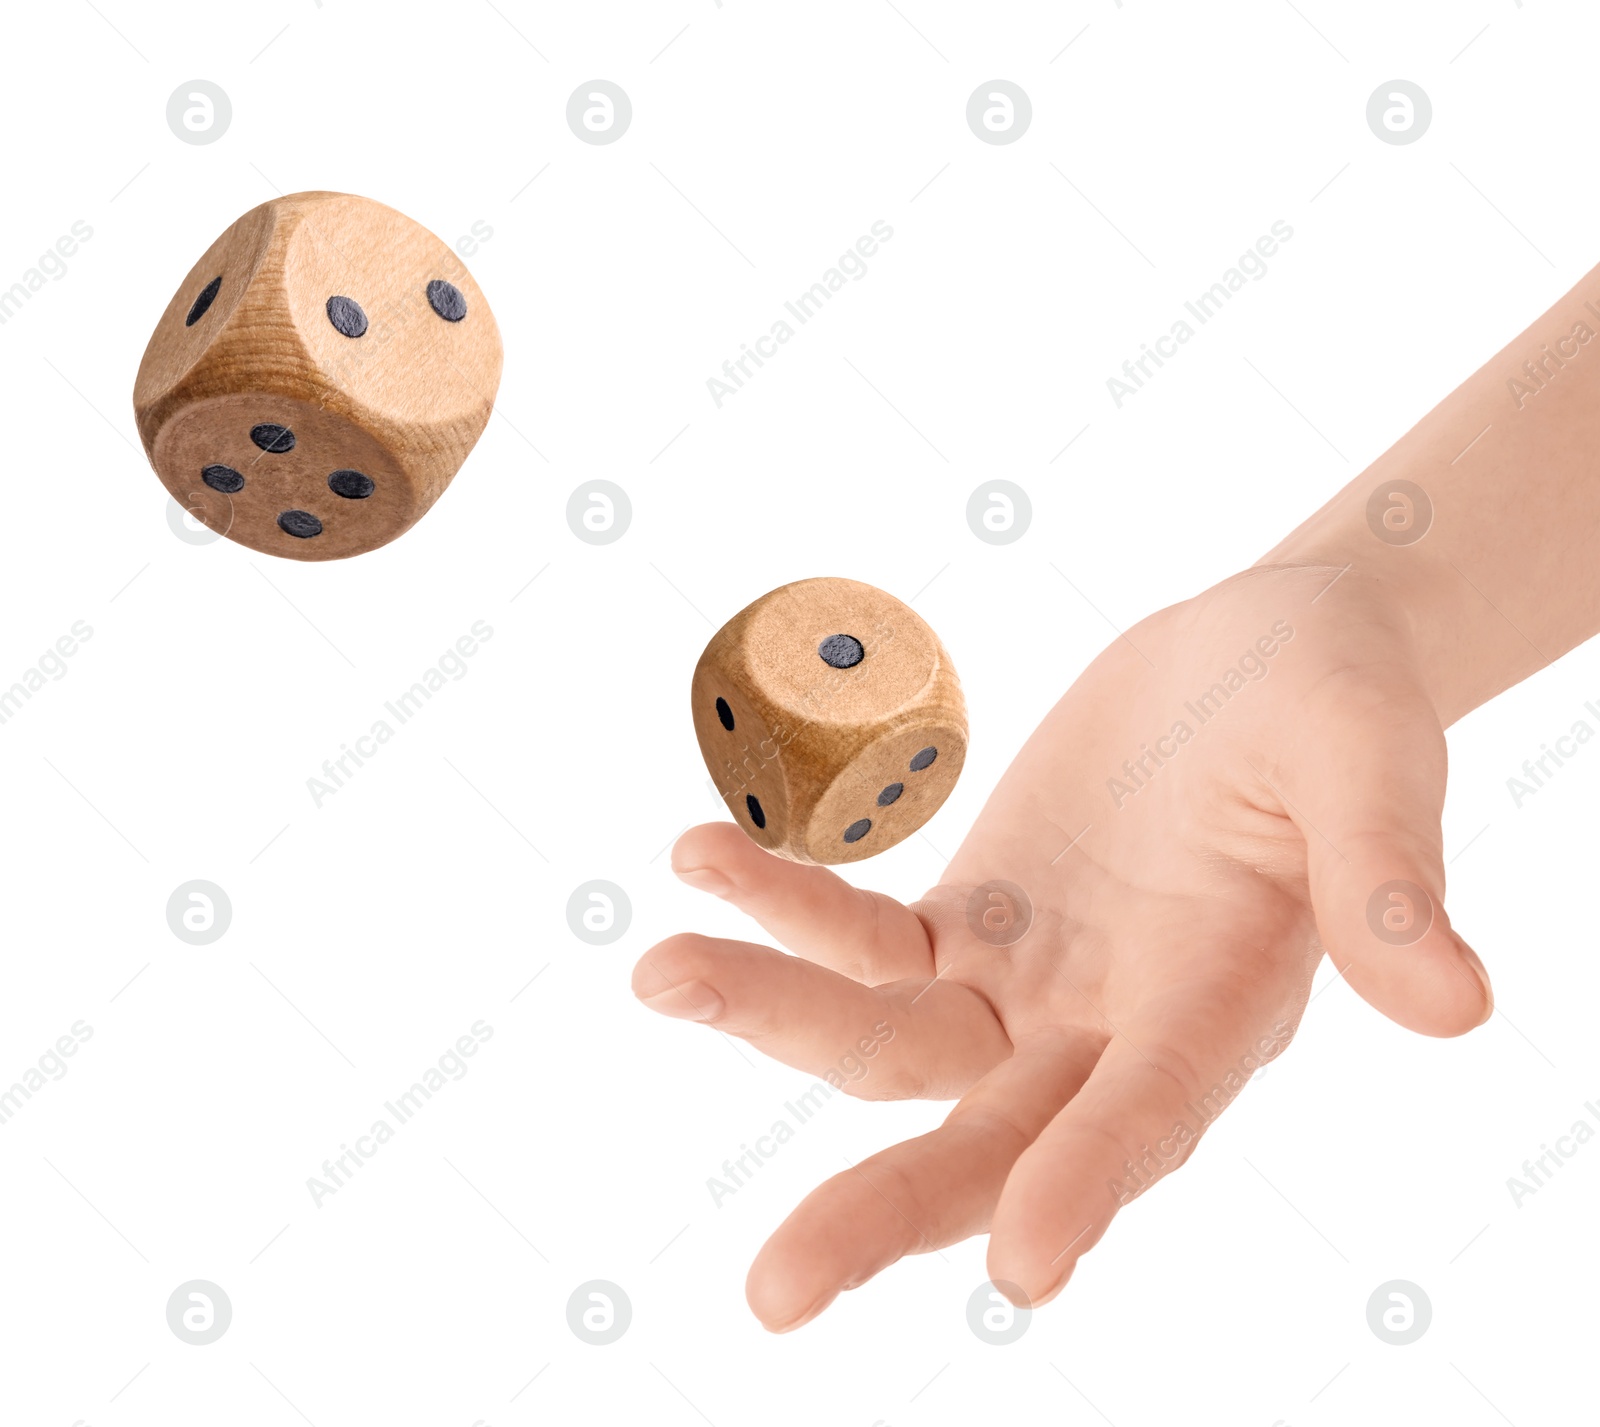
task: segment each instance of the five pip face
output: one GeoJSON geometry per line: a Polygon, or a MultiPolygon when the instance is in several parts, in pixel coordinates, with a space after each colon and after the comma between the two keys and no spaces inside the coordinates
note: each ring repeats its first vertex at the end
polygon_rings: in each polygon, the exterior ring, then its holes
{"type": "Polygon", "coordinates": [[[740,827],[760,846],[799,863],[834,864],[857,861],[887,849],[919,829],[943,805],[963,766],[968,737],[964,698],[949,656],[931,628],[907,606],[878,588],[845,578],[817,578],[784,585],[750,604],[713,636],[694,671],[691,694],[695,733],[714,783],[740,827]]]}
{"type": "Polygon", "coordinates": [[[422,226],[381,203],[349,195],[313,191],[276,199],[244,214],[212,244],[174,294],[145,351],[133,391],[137,424],[150,462],[175,500],[208,527],[258,551],[305,560],[337,559],[373,550],[403,533],[429,510],[464,461],[488,421],[501,374],[502,350],[497,324],[481,291],[452,249],[422,226]]]}

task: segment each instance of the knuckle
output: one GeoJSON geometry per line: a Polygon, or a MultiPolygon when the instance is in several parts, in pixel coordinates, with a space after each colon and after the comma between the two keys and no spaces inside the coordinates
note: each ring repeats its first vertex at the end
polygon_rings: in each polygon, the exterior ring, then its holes
{"type": "Polygon", "coordinates": [[[1200,1089],[1202,1079],[1192,1061],[1185,1053],[1175,1047],[1158,1045],[1146,1049],[1144,1057],[1154,1075],[1177,1096],[1177,1104],[1188,1103],[1200,1089]]]}
{"type": "Polygon", "coordinates": [[[908,1252],[919,1246],[934,1246],[937,1240],[927,1232],[936,1228],[915,1183],[900,1165],[889,1159],[870,1161],[840,1176],[841,1180],[852,1185],[865,1210],[891,1221],[890,1226],[908,1252]]]}
{"type": "Polygon", "coordinates": [[[847,1082],[845,1090],[856,1098],[873,1101],[887,1101],[922,1098],[926,1088],[926,1076],[908,1066],[890,1061],[881,1067],[881,1073],[877,1073],[877,1068],[858,1082],[847,1082]]]}

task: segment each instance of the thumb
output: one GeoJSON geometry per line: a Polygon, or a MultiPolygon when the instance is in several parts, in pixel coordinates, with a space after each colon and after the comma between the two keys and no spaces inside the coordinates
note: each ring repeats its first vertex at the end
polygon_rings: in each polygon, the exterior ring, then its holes
{"type": "Polygon", "coordinates": [[[1336,968],[1360,996],[1399,1025],[1427,1035],[1454,1037],[1483,1024],[1493,1012],[1493,995],[1484,966],[1467,942],[1453,930],[1446,909],[1441,825],[1446,769],[1444,736],[1430,703],[1423,699],[1396,700],[1390,690],[1380,705],[1341,711],[1342,730],[1324,732],[1321,758],[1300,765],[1317,768],[1316,827],[1292,807],[1288,810],[1307,838],[1311,902],[1319,935],[1336,968]]]}

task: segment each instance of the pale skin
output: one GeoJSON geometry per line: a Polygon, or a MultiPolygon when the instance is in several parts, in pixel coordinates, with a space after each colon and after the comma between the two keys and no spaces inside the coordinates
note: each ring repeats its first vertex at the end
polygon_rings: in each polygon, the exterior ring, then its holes
{"type": "Polygon", "coordinates": [[[1600,630],[1600,268],[1596,269],[1259,563],[1127,630],[1084,671],[1015,757],[937,886],[911,905],[765,853],[728,822],[690,829],[673,848],[673,868],[684,881],[738,905],[788,952],[685,932],[652,947],[634,970],[633,989],[654,1011],[711,1025],[810,1075],[823,1076],[883,1021],[894,1029],[847,1091],[866,1099],[956,1099],[940,1128],[885,1150],[823,1183],[775,1231],[750,1269],[746,1296],[767,1329],[791,1331],[901,1258],[988,1232],[988,1273],[1014,1299],[1038,1307],[1055,1296],[1121,1210],[1187,1158],[1215,1113],[1295,1032],[1322,956],[1377,1011],[1423,1035],[1458,1036],[1494,1012],[1487,972],[1445,913],[1445,727],[1600,630]],[[1023,939],[999,948],[972,933],[966,913],[973,890],[997,878],[1024,888],[1034,909],[1023,939]],[[1373,895],[1397,880],[1419,890],[1402,905],[1373,895]],[[1230,698],[1192,706],[1233,669],[1230,698]],[[1433,507],[1426,511],[1398,481],[1419,486],[1433,507]]]}

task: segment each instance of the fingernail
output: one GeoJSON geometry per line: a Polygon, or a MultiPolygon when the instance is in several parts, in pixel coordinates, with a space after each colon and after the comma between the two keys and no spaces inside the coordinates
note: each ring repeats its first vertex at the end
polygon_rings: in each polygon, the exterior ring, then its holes
{"type": "Polygon", "coordinates": [[[676,875],[684,882],[698,889],[719,897],[726,898],[734,888],[730,879],[720,871],[710,868],[690,868],[676,871],[676,875]]]}
{"type": "Polygon", "coordinates": [[[1478,978],[1482,986],[1486,1003],[1485,1013],[1479,1025],[1486,1023],[1494,1014],[1494,992],[1485,966],[1472,948],[1458,936],[1456,942],[1463,959],[1478,978]]]}
{"type": "Polygon", "coordinates": [[[700,981],[690,981],[643,999],[644,1005],[661,1014],[676,1018],[699,1022],[710,1022],[722,1013],[725,1004],[721,996],[712,988],[700,981]]]}
{"type": "Polygon", "coordinates": [[[1041,1307],[1053,1300],[1062,1291],[1071,1275],[1070,1269],[1058,1278],[1046,1289],[1036,1297],[1016,1306],[1030,1309],[1041,1307]]]}
{"type": "Polygon", "coordinates": [[[818,1316],[837,1296],[837,1290],[829,1290],[799,1313],[782,1321],[765,1324],[769,1331],[778,1334],[788,1333],[806,1325],[818,1316]]]}

